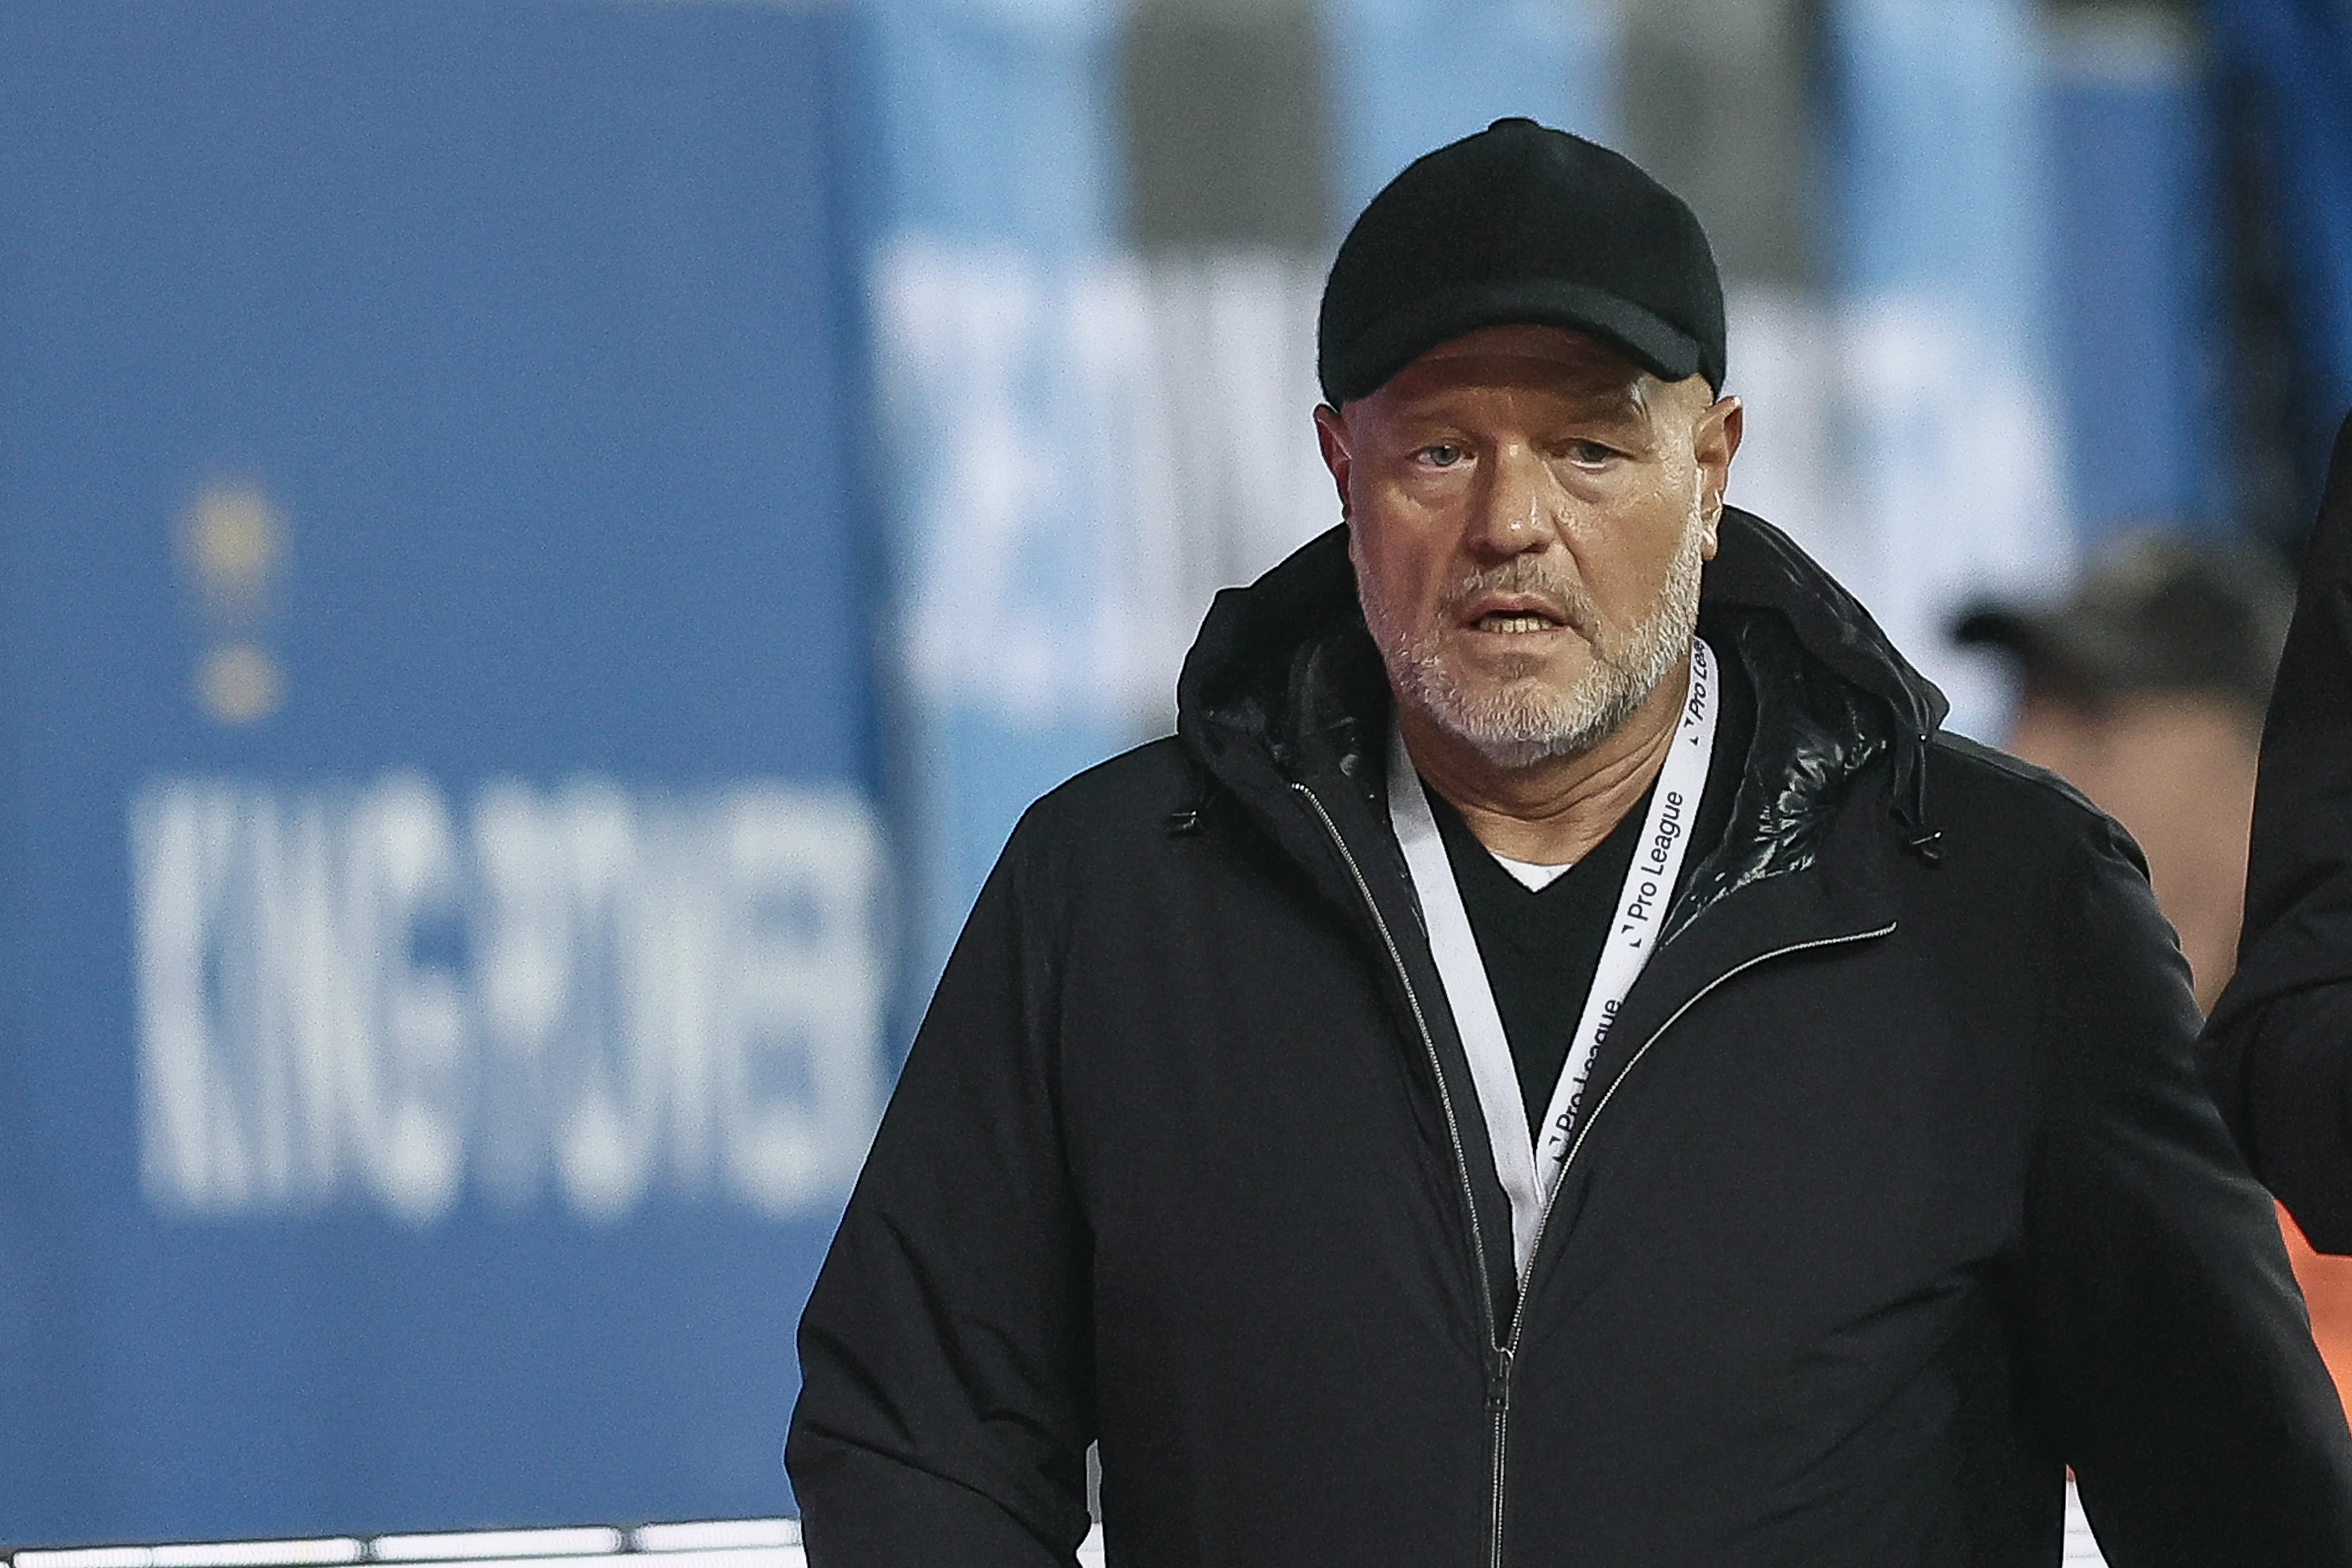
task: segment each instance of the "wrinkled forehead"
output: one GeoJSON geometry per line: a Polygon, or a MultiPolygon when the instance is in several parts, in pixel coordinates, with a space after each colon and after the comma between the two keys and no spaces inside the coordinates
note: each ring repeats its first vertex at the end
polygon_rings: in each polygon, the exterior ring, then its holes
{"type": "Polygon", "coordinates": [[[1653,390],[1664,384],[1605,339],[1543,324],[1507,324],[1485,328],[1440,343],[1424,352],[1369,396],[1396,406],[1457,389],[1484,387],[1538,390],[1570,397],[1594,409],[1638,416],[1646,411],[1653,390]]]}

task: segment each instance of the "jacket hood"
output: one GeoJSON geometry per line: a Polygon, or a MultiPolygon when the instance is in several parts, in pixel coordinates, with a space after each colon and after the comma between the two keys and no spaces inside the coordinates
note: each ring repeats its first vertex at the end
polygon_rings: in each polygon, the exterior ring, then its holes
{"type": "MultiPolygon", "coordinates": [[[[1716,557],[1704,570],[1699,627],[1711,642],[1739,658],[1757,693],[1757,732],[1727,840],[1694,877],[1688,910],[1678,910],[1675,926],[1742,883],[1808,864],[1830,813],[1859,775],[1882,758],[1891,759],[1885,803],[1905,847],[1932,862],[1940,850],[1925,800],[1925,752],[1948,708],[1942,694],[1901,656],[1861,604],[1779,530],[1749,513],[1726,508],[1716,557]]],[[[1185,662],[1178,690],[1179,732],[1198,765],[1222,788],[1244,796],[1332,767],[1370,792],[1381,770],[1363,763],[1383,748],[1391,699],[1379,656],[1364,626],[1343,523],[1311,541],[1248,587],[1220,592],[1185,662]]]]}

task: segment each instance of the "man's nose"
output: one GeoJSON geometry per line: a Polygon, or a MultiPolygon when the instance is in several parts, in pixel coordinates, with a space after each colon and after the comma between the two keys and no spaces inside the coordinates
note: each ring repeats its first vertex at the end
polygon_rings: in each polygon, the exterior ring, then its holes
{"type": "Polygon", "coordinates": [[[1489,455],[1483,485],[1474,505],[1466,542],[1474,552],[1498,559],[1543,548],[1559,537],[1557,486],[1542,457],[1521,444],[1498,445],[1489,455]]]}

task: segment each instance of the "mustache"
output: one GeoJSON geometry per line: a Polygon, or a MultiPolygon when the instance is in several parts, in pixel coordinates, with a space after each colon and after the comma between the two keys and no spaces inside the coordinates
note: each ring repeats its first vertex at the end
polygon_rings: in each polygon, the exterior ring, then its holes
{"type": "Polygon", "coordinates": [[[1596,635],[1601,625],[1597,605],[1580,581],[1549,568],[1539,558],[1518,554],[1495,565],[1470,573],[1444,595],[1440,608],[1448,621],[1457,623],[1470,601],[1487,593],[1523,595],[1538,597],[1559,613],[1565,624],[1589,639],[1596,635]]]}

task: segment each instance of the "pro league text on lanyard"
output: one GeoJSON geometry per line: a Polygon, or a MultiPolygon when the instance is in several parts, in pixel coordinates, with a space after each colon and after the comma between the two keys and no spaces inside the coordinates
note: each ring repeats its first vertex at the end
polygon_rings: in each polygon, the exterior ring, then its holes
{"type": "Polygon", "coordinates": [[[1648,960],[1676,880],[1712,757],[1720,700],[1715,658],[1705,640],[1693,638],[1686,695],[1666,759],[1651,795],[1639,847],[1628,871],[1569,1054],[1548,1106],[1540,1155],[1533,1144],[1514,1061],[1473,932],[1426,795],[1399,733],[1391,735],[1389,788],[1391,818],[1427,925],[1436,966],[1465,1047],[1500,1180],[1510,1204],[1516,1263],[1524,1279],[1546,1205],[1559,1183],[1580,1118],[1593,1062],[1625,995],[1648,960]]]}

